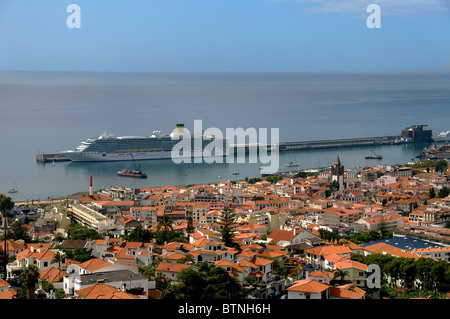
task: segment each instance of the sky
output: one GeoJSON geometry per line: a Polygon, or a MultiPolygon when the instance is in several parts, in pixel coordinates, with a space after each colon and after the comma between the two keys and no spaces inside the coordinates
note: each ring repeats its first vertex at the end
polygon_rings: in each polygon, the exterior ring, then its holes
{"type": "Polygon", "coordinates": [[[0,0],[0,70],[17,71],[137,72],[169,72],[308,71],[375,70],[450,69],[450,0],[119,0],[0,0]],[[380,28],[368,28],[367,19],[372,13],[365,11],[370,3],[380,7],[380,28]],[[78,4],[80,28],[69,28],[67,22],[73,11],[66,12],[70,4],[78,4]]]}

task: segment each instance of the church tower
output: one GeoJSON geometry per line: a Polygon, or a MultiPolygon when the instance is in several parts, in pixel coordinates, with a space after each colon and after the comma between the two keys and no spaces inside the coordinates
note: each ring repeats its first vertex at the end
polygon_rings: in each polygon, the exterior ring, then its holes
{"type": "Polygon", "coordinates": [[[331,181],[337,181],[339,185],[339,190],[341,191],[345,188],[344,185],[344,166],[341,164],[340,159],[338,154],[337,156],[333,166],[331,168],[331,181]]]}

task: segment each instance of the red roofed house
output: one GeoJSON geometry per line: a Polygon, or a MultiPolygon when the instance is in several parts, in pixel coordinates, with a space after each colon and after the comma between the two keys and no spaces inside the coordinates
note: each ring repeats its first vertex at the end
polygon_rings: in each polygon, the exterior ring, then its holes
{"type": "Polygon", "coordinates": [[[297,229],[295,228],[291,230],[274,229],[267,237],[267,242],[282,246],[284,247],[291,244],[297,244],[304,243],[306,239],[320,238],[308,231],[301,229],[297,229]]]}
{"type": "MultiPolygon", "coordinates": [[[[75,291],[75,297],[81,299],[140,299],[138,296],[130,294],[116,287],[101,283],[102,284],[97,284],[75,291]]],[[[148,298],[143,298],[146,299],[148,298]]]]}
{"type": "Polygon", "coordinates": [[[346,284],[348,285],[344,285],[336,287],[330,287],[330,292],[329,299],[364,299],[366,292],[360,288],[356,287],[352,284],[346,284]]]}
{"type": "Polygon", "coordinates": [[[329,245],[327,246],[321,246],[311,249],[305,250],[306,260],[311,263],[319,266],[323,269],[329,268],[333,269],[335,268],[333,264],[344,260],[349,258],[353,250],[345,246],[341,246],[329,245]]]}
{"type": "Polygon", "coordinates": [[[341,269],[348,272],[348,276],[345,277],[344,280],[348,280],[352,281],[353,285],[359,287],[366,287],[366,279],[367,281],[366,275],[368,270],[368,266],[364,264],[355,261],[349,260],[345,261],[336,263],[335,268],[337,269],[341,269]]]}
{"type": "Polygon", "coordinates": [[[366,226],[368,230],[378,230],[380,224],[384,223],[387,229],[390,229],[403,228],[404,224],[403,218],[398,214],[396,213],[389,213],[381,215],[372,217],[363,218],[355,222],[362,224],[366,226]]]}
{"type": "Polygon", "coordinates": [[[181,270],[186,269],[190,267],[190,266],[191,265],[166,262],[160,262],[155,269],[155,274],[160,273],[164,275],[164,276],[172,281],[176,281],[177,280],[176,276],[181,270]]]}
{"type": "Polygon", "coordinates": [[[304,280],[297,281],[290,287],[286,289],[288,293],[287,295],[287,299],[329,299],[330,285],[322,283],[315,280],[304,279],[304,280]]]}

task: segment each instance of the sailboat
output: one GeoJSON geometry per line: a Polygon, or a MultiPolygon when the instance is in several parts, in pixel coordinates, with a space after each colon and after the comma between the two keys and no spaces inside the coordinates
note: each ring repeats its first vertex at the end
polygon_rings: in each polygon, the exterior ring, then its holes
{"type": "Polygon", "coordinates": [[[235,169],[232,173],[232,175],[239,175],[239,172],[237,164],[236,165],[236,171],[235,169]]]}
{"type": "Polygon", "coordinates": [[[18,191],[14,180],[13,184],[13,188],[12,188],[7,192],[10,193],[17,193],[18,191]]]}

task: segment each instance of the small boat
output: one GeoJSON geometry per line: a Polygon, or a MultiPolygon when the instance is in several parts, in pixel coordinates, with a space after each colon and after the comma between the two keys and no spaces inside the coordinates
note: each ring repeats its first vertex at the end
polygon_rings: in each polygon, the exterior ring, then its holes
{"type": "Polygon", "coordinates": [[[129,177],[143,178],[147,178],[147,174],[146,174],[139,170],[123,170],[116,173],[120,176],[129,177]]]}
{"type": "Polygon", "coordinates": [[[235,171],[234,172],[233,170],[232,175],[239,175],[239,172],[235,171]]]}
{"type": "Polygon", "coordinates": [[[289,167],[296,167],[299,165],[293,162],[289,162],[289,163],[284,164],[284,166],[289,167]]]}
{"type": "Polygon", "coordinates": [[[8,193],[17,193],[18,191],[16,186],[15,181],[13,182],[13,186],[9,191],[8,189],[8,193]]]}
{"type": "Polygon", "coordinates": [[[365,156],[365,159],[375,159],[379,160],[383,159],[383,156],[379,155],[378,155],[373,151],[372,151],[374,154],[374,156],[369,155],[365,156]]]}

